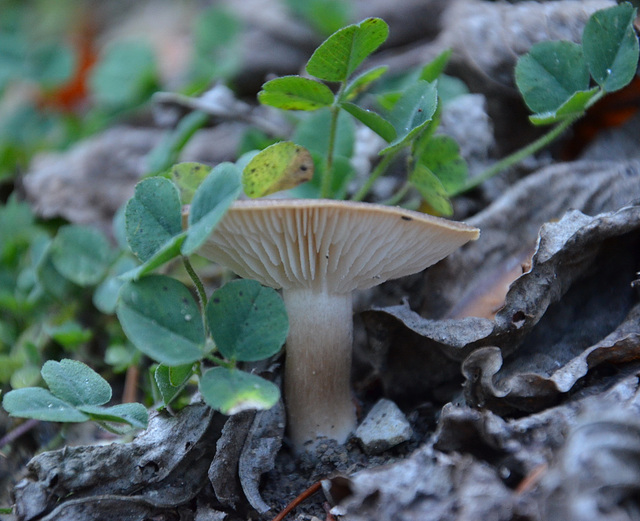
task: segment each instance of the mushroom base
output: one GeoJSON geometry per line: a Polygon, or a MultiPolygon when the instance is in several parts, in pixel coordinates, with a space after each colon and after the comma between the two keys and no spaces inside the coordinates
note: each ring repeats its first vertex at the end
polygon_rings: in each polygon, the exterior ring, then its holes
{"type": "Polygon", "coordinates": [[[289,435],[297,452],[310,449],[322,438],[329,438],[343,444],[356,427],[356,417],[350,387],[353,327],[351,294],[337,295],[307,290],[284,290],[283,296],[289,316],[290,329],[286,344],[285,381],[285,402],[287,409],[289,435]]]}

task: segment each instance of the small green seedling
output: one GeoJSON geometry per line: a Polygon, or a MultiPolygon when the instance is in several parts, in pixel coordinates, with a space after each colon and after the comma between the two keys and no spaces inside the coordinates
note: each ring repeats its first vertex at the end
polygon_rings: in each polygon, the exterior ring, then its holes
{"type": "MultiPolygon", "coordinates": [[[[338,161],[345,155],[335,151],[345,140],[339,136],[341,128],[349,124],[341,118],[341,113],[348,114],[380,135],[388,144],[380,153],[383,159],[367,181],[353,197],[354,201],[364,199],[375,181],[387,168],[400,151],[411,148],[409,184],[417,189],[431,205],[445,215],[452,212],[447,196],[448,190],[459,188],[466,179],[467,169],[455,143],[445,138],[432,136],[439,121],[437,116],[438,100],[436,79],[442,72],[451,53],[444,53],[423,69],[413,83],[402,91],[386,97],[387,110],[384,115],[356,104],[355,100],[386,73],[387,66],[378,67],[354,76],[361,63],[385,41],[388,35],[388,25],[380,18],[371,18],[339,30],[318,47],[306,65],[306,71],[318,80],[296,76],[288,76],[272,80],[264,84],[258,96],[261,103],[287,110],[315,111],[322,109],[329,109],[328,138],[326,147],[318,147],[327,151],[318,171],[322,177],[318,193],[320,197],[340,198],[345,192],[345,184],[352,172],[338,161]],[[325,83],[338,83],[336,94],[325,83]]],[[[316,140],[323,140],[322,136],[318,136],[318,129],[325,126],[320,115],[308,125],[316,140]]],[[[297,141],[307,142],[306,138],[300,139],[300,128],[297,141]]]]}
{"type": "Polygon", "coordinates": [[[529,145],[498,162],[489,169],[470,180],[458,193],[474,188],[489,178],[547,146],[585,114],[587,110],[608,93],[619,90],[628,85],[636,73],[639,54],[638,38],[633,25],[637,11],[628,1],[616,6],[595,12],[584,27],[581,45],[566,41],[548,41],[535,44],[528,53],[519,59],[515,71],[516,83],[526,104],[535,113],[529,117],[534,125],[554,125],[551,130],[529,145]]]}
{"type": "MultiPolygon", "coordinates": [[[[143,264],[123,276],[129,280],[121,287],[117,310],[117,315],[127,336],[139,350],[160,364],[155,371],[154,378],[164,405],[169,405],[196,374],[204,400],[213,408],[228,415],[247,409],[264,409],[273,406],[280,396],[278,387],[267,380],[238,368],[238,363],[263,360],[279,352],[285,341],[288,331],[288,319],[282,299],[273,289],[264,287],[252,280],[231,281],[209,296],[187,257],[200,248],[242,189],[241,172],[239,166],[224,162],[213,169],[194,163],[175,165],[172,171],[173,181],[163,177],[149,177],[136,186],[134,197],[126,205],[125,218],[128,244],[143,264]],[[171,277],[150,272],[174,258],[180,258],[195,285],[198,296],[197,301],[187,286],[171,277]],[[190,202],[187,227],[183,228],[182,205],[190,202]],[[212,363],[218,367],[207,368],[212,363]]],[[[291,157],[287,156],[281,173],[286,177],[291,157]]],[[[269,176],[269,184],[278,179],[278,175],[269,176]]]]}
{"type": "Polygon", "coordinates": [[[130,403],[111,406],[105,406],[112,398],[111,388],[107,381],[85,364],[77,360],[64,359],[59,362],[49,360],[42,366],[41,375],[50,390],[39,387],[28,387],[10,391],[3,398],[2,406],[10,415],[25,418],[30,418],[46,421],[69,423],[74,423],[92,420],[107,430],[120,434],[136,429],[145,429],[149,420],[146,408],[138,403],[130,403]]]}
{"type": "MultiPolygon", "coordinates": [[[[467,179],[467,166],[454,140],[434,134],[439,122],[437,80],[446,67],[450,52],[445,52],[421,70],[419,75],[403,90],[378,96],[381,113],[356,104],[360,95],[385,74],[387,67],[378,67],[354,76],[361,63],[387,39],[388,27],[382,19],[371,18],[339,30],[318,47],[306,65],[306,72],[314,78],[286,76],[266,82],[258,96],[261,103],[286,110],[329,112],[328,125],[323,123],[324,116],[313,119],[310,125],[316,141],[327,140],[327,145],[320,148],[325,156],[317,170],[321,178],[316,196],[340,198],[346,195],[345,184],[352,172],[339,163],[342,154],[335,152],[344,140],[339,137],[341,128],[346,125],[340,116],[346,112],[382,137],[389,144],[380,151],[382,158],[363,185],[352,196],[353,201],[364,199],[379,176],[383,174],[400,151],[409,149],[407,161],[407,181],[387,203],[399,203],[411,188],[415,189],[436,213],[450,215],[453,211],[450,200],[454,196],[474,188],[486,180],[546,146],[560,135],[590,107],[607,93],[623,88],[634,76],[638,59],[638,40],[633,27],[636,10],[628,2],[593,14],[586,25],[581,45],[564,41],[544,42],[534,45],[530,52],[519,59],[516,71],[516,81],[527,105],[536,113],[530,119],[536,125],[557,124],[551,131],[526,147],[505,158],[472,179],[467,179]],[[327,128],[327,138],[318,134],[322,128],[327,128]],[[326,83],[337,83],[335,92],[326,83]]],[[[296,142],[312,142],[298,128],[296,142]]]]}

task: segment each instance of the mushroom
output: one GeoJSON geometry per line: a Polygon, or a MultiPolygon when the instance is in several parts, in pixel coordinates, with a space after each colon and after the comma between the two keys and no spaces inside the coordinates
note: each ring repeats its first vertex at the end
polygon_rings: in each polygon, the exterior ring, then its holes
{"type": "Polygon", "coordinates": [[[352,336],[352,290],[371,288],[387,280],[416,273],[440,260],[465,243],[478,237],[479,230],[471,226],[399,208],[374,204],[326,200],[257,199],[235,202],[197,253],[229,268],[241,277],[254,279],[269,287],[281,288],[290,323],[286,346],[284,397],[287,410],[289,435],[297,452],[312,447],[319,438],[329,438],[343,444],[357,425],[350,387],[352,336]]]}

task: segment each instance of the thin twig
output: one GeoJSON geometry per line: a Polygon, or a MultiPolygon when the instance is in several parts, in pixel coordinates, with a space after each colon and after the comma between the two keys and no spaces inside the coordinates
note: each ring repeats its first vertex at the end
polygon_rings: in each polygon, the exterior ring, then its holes
{"type": "Polygon", "coordinates": [[[272,521],[282,521],[285,517],[290,512],[304,501],[313,495],[321,489],[321,482],[319,481],[312,485],[300,494],[283,509],[272,521]]]}
{"type": "Polygon", "coordinates": [[[0,450],[4,448],[7,445],[13,442],[26,433],[35,427],[40,421],[36,419],[29,419],[12,430],[0,439],[0,450]]]}

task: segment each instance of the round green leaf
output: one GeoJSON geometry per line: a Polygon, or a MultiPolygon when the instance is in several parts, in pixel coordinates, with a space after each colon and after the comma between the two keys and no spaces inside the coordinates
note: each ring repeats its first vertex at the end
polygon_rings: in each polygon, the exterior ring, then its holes
{"type": "Polygon", "coordinates": [[[387,39],[389,31],[388,26],[385,21],[379,18],[368,18],[357,24],[350,25],[339,30],[332,35],[319,46],[308,61],[306,71],[313,76],[326,81],[339,82],[346,81],[359,65],[387,39]]]}
{"type": "Polygon", "coordinates": [[[310,111],[331,105],[334,100],[334,96],[331,90],[325,85],[317,81],[311,79],[298,76],[285,76],[268,81],[262,86],[262,90],[258,94],[258,99],[263,104],[286,110],[305,110],[310,111]]]}
{"type": "Polygon", "coordinates": [[[147,97],[154,88],[157,82],[156,63],[154,54],[149,46],[141,42],[118,42],[107,49],[94,69],[90,77],[90,84],[92,93],[97,103],[114,108],[120,108],[140,103],[147,97]]]}
{"type": "Polygon", "coordinates": [[[138,258],[144,262],[149,260],[169,242],[182,232],[182,222],[180,197],[177,189],[173,183],[166,178],[158,177],[149,177],[136,185],[134,196],[126,205],[125,214],[125,223],[128,243],[131,249],[138,258]]]}
{"type": "Polygon", "coordinates": [[[229,369],[221,367],[215,367],[205,372],[200,381],[200,390],[206,403],[214,409],[228,415],[232,415],[247,410],[262,410],[271,408],[279,400],[280,394],[279,388],[275,384],[260,377],[237,369],[229,369]]]}
{"type": "Polygon", "coordinates": [[[173,166],[171,169],[171,176],[180,193],[180,199],[183,204],[190,204],[197,189],[208,175],[211,171],[211,167],[195,162],[184,162],[173,166]]]}
{"type": "Polygon", "coordinates": [[[528,107],[535,113],[544,113],[553,111],[557,109],[577,92],[587,90],[589,86],[589,72],[580,46],[572,42],[564,41],[546,41],[535,44],[528,53],[518,59],[515,73],[516,83],[528,107]]]}
{"type": "Polygon", "coordinates": [[[533,124],[538,126],[556,123],[566,118],[578,115],[584,113],[593,102],[600,91],[598,86],[586,91],[578,91],[572,96],[556,110],[552,112],[533,114],[529,118],[533,124]]]}
{"type": "Polygon", "coordinates": [[[141,403],[125,403],[107,407],[97,406],[80,406],[79,409],[86,414],[88,414],[92,420],[110,422],[125,423],[135,428],[143,429],[147,427],[148,421],[148,411],[141,403]]]}
{"type": "Polygon", "coordinates": [[[313,178],[314,166],[312,157],[307,149],[292,142],[287,141],[277,143],[266,148],[253,157],[243,170],[242,182],[245,194],[251,198],[262,197],[280,191],[290,189],[313,178]]]}
{"type": "Polygon", "coordinates": [[[118,294],[124,282],[119,276],[136,268],[137,263],[131,256],[126,256],[120,258],[110,269],[108,275],[102,283],[96,287],[93,296],[92,301],[98,310],[105,314],[114,314],[116,306],[118,294]]]}
{"type": "Polygon", "coordinates": [[[87,342],[92,338],[93,334],[91,329],[85,328],[75,320],[68,320],[60,324],[52,325],[46,325],[44,329],[47,334],[56,342],[65,348],[65,350],[72,350],[87,342]]]}
{"type": "Polygon", "coordinates": [[[465,184],[468,173],[468,167],[466,161],[460,156],[460,152],[458,144],[453,138],[443,135],[437,135],[430,138],[423,146],[421,151],[420,162],[425,166],[439,179],[447,195],[455,192],[465,184]]]}
{"type": "Polygon", "coordinates": [[[39,387],[31,387],[10,391],[4,396],[2,404],[4,409],[12,416],[26,418],[31,418],[44,421],[61,422],[83,422],[88,420],[89,416],[79,411],[70,404],[56,397],[47,390],[39,387]]]}
{"type": "Polygon", "coordinates": [[[350,102],[341,103],[341,107],[388,142],[393,141],[396,137],[396,131],[392,124],[374,111],[364,109],[350,102]]]}
{"type": "Polygon", "coordinates": [[[202,358],[204,353],[205,335],[199,309],[188,288],[175,279],[161,275],[152,275],[136,281],[127,282],[121,289],[117,310],[117,315],[127,336],[138,349],[153,359],[169,366],[174,366],[192,363],[202,358]]]}
{"type": "Polygon", "coordinates": [[[43,378],[52,393],[57,397],[74,406],[85,405],[101,405],[108,402],[111,398],[112,391],[107,381],[85,364],[76,360],[64,359],[59,362],[50,360],[43,365],[41,372],[43,378]]]}
{"type": "Polygon", "coordinates": [[[207,305],[206,316],[212,336],[221,354],[228,359],[242,361],[254,361],[264,359],[277,353],[285,342],[288,332],[288,319],[283,300],[275,290],[263,286],[253,280],[234,280],[214,292],[207,305]]]}
{"type": "Polygon", "coordinates": [[[453,209],[449,197],[440,180],[429,168],[422,164],[417,164],[411,173],[409,179],[410,183],[418,190],[425,201],[440,215],[453,215],[453,209]]]}
{"type": "Polygon", "coordinates": [[[189,255],[197,250],[205,241],[227,210],[240,194],[242,187],[240,170],[236,165],[226,162],[216,166],[202,183],[196,191],[193,198],[188,219],[189,225],[186,238],[181,248],[183,255],[189,255]]]}
{"type": "Polygon", "coordinates": [[[636,10],[630,3],[626,2],[616,6],[598,11],[591,16],[584,28],[582,42],[585,58],[592,76],[605,91],[611,92],[621,89],[631,81],[636,72],[639,54],[638,38],[633,23],[636,17],[636,10]]]}
{"type": "Polygon", "coordinates": [[[113,255],[108,240],[99,230],[79,225],[68,225],[62,227],[52,242],[50,251],[51,261],[56,270],[67,279],[81,286],[86,286],[96,284],[104,277],[113,259],[113,255]]]}
{"type": "Polygon", "coordinates": [[[396,148],[404,145],[420,131],[426,127],[432,119],[436,111],[438,102],[437,95],[436,84],[420,80],[405,90],[400,98],[396,103],[390,116],[390,120],[396,131],[397,137],[384,149],[379,153],[384,154],[396,148]]]}
{"type": "Polygon", "coordinates": [[[342,100],[349,101],[353,99],[363,92],[374,82],[384,75],[388,69],[388,66],[384,65],[383,66],[379,66],[364,72],[349,82],[341,98],[342,100]]]}

